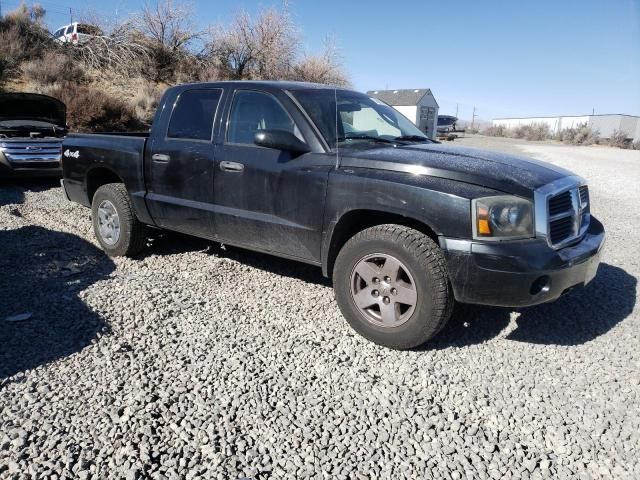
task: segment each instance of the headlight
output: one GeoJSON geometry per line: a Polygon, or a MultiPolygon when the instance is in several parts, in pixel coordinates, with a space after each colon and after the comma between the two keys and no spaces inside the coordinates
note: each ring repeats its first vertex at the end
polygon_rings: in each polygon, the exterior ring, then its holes
{"type": "Polygon", "coordinates": [[[481,198],[472,200],[473,224],[473,238],[487,240],[501,240],[529,238],[534,236],[533,206],[530,201],[514,196],[505,195],[481,198]]]}

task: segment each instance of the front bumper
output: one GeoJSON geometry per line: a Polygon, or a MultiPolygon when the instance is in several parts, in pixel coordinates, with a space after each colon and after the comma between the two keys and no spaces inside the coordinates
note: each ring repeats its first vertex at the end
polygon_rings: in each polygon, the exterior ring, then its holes
{"type": "Polygon", "coordinates": [[[592,216],[591,223],[580,243],[557,250],[551,249],[544,239],[538,239],[522,241],[486,243],[440,237],[440,244],[446,257],[449,276],[456,300],[465,303],[511,307],[523,307],[553,301],[573,288],[585,285],[595,277],[600,260],[600,256],[605,237],[604,226],[592,216]]]}
{"type": "Polygon", "coordinates": [[[11,143],[6,142],[0,145],[0,178],[45,177],[55,176],[62,177],[61,156],[59,152],[61,142],[28,142],[24,141],[11,143]],[[32,152],[26,149],[29,147],[35,148],[42,144],[43,152],[32,152]]]}
{"type": "Polygon", "coordinates": [[[53,176],[62,177],[62,170],[60,161],[33,162],[11,163],[4,158],[2,154],[0,154],[0,178],[34,177],[49,177],[53,176]]]}

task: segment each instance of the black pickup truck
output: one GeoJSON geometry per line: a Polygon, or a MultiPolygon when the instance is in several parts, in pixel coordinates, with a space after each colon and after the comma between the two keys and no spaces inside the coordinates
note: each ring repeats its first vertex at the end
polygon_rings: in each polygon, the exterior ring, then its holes
{"type": "Polygon", "coordinates": [[[368,339],[393,348],[412,348],[432,338],[450,317],[454,302],[519,307],[552,301],[573,288],[587,284],[595,276],[605,235],[602,224],[591,215],[586,181],[566,170],[527,158],[444,145],[428,140],[409,120],[381,101],[358,92],[321,85],[285,82],[222,82],[178,86],[167,90],[158,109],[149,135],[69,135],[63,145],[63,187],[69,199],[91,208],[95,234],[108,255],[136,255],[145,245],[147,227],[172,230],[317,265],[333,280],[337,302],[351,326],[368,339]]]}

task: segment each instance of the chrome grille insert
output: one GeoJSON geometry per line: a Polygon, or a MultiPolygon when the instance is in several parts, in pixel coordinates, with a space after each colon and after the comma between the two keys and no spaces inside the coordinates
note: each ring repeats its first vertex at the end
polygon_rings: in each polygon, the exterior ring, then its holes
{"type": "Polygon", "coordinates": [[[42,162],[47,163],[60,161],[60,149],[62,140],[56,141],[55,139],[38,141],[33,140],[8,140],[0,142],[0,151],[10,163],[20,167],[24,163],[42,162]]]}
{"type": "Polygon", "coordinates": [[[570,176],[539,188],[535,193],[536,213],[536,234],[546,238],[550,246],[557,249],[561,248],[577,241],[583,236],[587,229],[590,221],[588,188],[580,177],[570,176]]]}

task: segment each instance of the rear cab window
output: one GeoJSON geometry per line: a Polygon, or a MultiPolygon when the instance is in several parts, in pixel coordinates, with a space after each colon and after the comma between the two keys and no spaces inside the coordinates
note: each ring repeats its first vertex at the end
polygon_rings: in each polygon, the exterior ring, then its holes
{"type": "Polygon", "coordinates": [[[222,94],[222,89],[194,89],[182,91],[179,96],[174,106],[169,123],[167,131],[167,137],[173,139],[211,141],[212,136],[213,124],[216,113],[222,94]]]}

